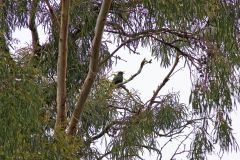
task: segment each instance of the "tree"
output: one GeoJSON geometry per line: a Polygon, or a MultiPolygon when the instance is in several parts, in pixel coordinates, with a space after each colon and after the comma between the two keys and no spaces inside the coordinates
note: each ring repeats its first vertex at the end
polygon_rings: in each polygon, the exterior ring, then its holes
{"type": "Polygon", "coordinates": [[[41,159],[72,159],[76,158],[95,159],[124,159],[141,158],[141,153],[144,149],[157,154],[158,159],[162,159],[164,146],[172,142],[180,141],[171,159],[186,152],[190,159],[205,159],[207,154],[213,152],[215,144],[219,146],[221,151],[238,150],[238,145],[232,132],[230,114],[237,102],[240,92],[239,82],[240,78],[239,67],[240,62],[239,45],[239,1],[193,0],[170,1],[148,0],[139,1],[135,0],[105,0],[101,1],[93,0],[88,1],[64,0],[60,2],[44,0],[28,1],[3,0],[0,9],[1,20],[0,27],[1,43],[0,52],[1,62],[0,95],[1,105],[0,109],[1,125],[0,154],[3,159],[26,159],[30,158],[41,159]],[[169,72],[156,88],[152,96],[148,101],[144,102],[136,91],[127,88],[125,84],[132,80],[141,73],[144,66],[152,62],[144,59],[140,65],[139,70],[129,78],[121,83],[114,85],[106,76],[107,71],[111,69],[114,58],[122,59],[114,54],[121,48],[126,47],[130,53],[144,55],[136,51],[140,47],[151,47],[152,57],[157,59],[161,66],[170,68],[169,72]],[[189,99],[190,105],[180,103],[178,93],[171,93],[164,95],[160,95],[161,90],[176,72],[176,67],[183,60],[191,72],[192,84],[192,91],[189,99]],[[9,49],[14,41],[11,36],[16,28],[29,28],[32,35],[32,44],[12,53],[9,49]],[[48,36],[48,40],[40,45],[37,25],[43,26],[48,36]],[[107,142],[103,153],[93,145],[104,137],[107,142]],[[110,37],[118,47],[110,54],[108,45],[109,41],[106,36],[110,37]],[[156,140],[160,138],[166,139],[166,143],[156,140]]]}

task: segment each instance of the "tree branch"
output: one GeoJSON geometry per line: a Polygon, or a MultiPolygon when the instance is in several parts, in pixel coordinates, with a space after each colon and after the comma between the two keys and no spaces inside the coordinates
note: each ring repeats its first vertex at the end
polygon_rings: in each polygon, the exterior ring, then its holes
{"type": "Polygon", "coordinates": [[[186,53],[181,50],[179,50],[181,49],[176,46],[172,44],[174,43],[170,43],[166,42],[165,41],[155,37],[152,35],[149,36],[156,40],[168,46],[173,48],[177,51],[180,53],[178,54],[180,54],[185,57],[186,57],[192,61],[196,59],[195,58],[186,53]]]}
{"type": "Polygon", "coordinates": [[[185,137],[180,143],[176,149],[173,155],[172,154],[171,160],[177,155],[183,152],[185,152],[185,148],[184,151],[178,153],[177,151],[178,151],[181,146],[189,137],[194,131],[193,129],[189,134],[185,136],[185,137]]]}
{"type": "Polygon", "coordinates": [[[37,30],[35,23],[37,8],[39,0],[33,0],[31,3],[30,15],[29,22],[28,26],[31,31],[32,38],[32,42],[33,50],[34,55],[40,56],[39,48],[40,50],[39,38],[37,30]]]}
{"type": "Polygon", "coordinates": [[[95,30],[95,34],[92,47],[91,50],[91,54],[89,67],[89,71],[87,76],[82,87],[81,92],[79,96],[73,112],[73,114],[71,118],[70,123],[68,130],[68,135],[72,135],[76,134],[76,129],[85,105],[85,103],[89,94],[97,73],[99,69],[98,60],[99,62],[99,50],[101,43],[103,31],[107,16],[112,0],[104,0],[102,4],[100,12],[98,16],[95,30]]]}
{"type": "Polygon", "coordinates": [[[135,113],[135,112],[125,107],[121,107],[110,105],[107,107],[112,108],[113,108],[126,111],[130,113],[135,113]]]}
{"type": "Polygon", "coordinates": [[[138,32],[132,33],[126,33],[122,27],[121,25],[109,22],[105,25],[112,26],[114,30],[115,29],[119,31],[120,32],[109,30],[104,30],[107,32],[116,34],[120,34],[127,37],[134,37],[144,35],[150,35],[148,34],[154,35],[164,33],[169,33],[178,37],[189,39],[189,38],[193,39],[197,39],[198,38],[194,37],[194,34],[189,32],[181,31],[176,30],[167,28],[153,29],[143,30],[138,32]]]}
{"type": "Polygon", "coordinates": [[[155,151],[158,155],[162,155],[162,153],[158,148],[150,146],[144,145],[139,145],[142,147],[146,149],[150,152],[151,150],[155,151]]]}
{"type": "Polygon", "coordinates": [[[57,17],[54,11],[49,2],[49,0],[45,0],[46,3],[50,12],[51,16],[53,20],[53,23],[54,21],[56,25],[59,31],[60,31],[60,25],[58,21],[57,17]]]}
{"type": "Polygon", "coordinates": [[[115,120],[117,121],[113,121],[108,125],[97,135],[89,139],[88,141],[92,142],[93,141],[97,140],[97,139],[102,137],[104,134],[108,133],[108,132],[111,128],[113,126],[117,124],[121,125],[124,124],[124,121],[119,121],[115,120]]]}
{"type": "Polygon", "coordinates": [[[104,154],[99,157],[97,157],[97,160],[101,160],[108,155],[112,153],[112,151],[110,151],[104,154]]]}
{"type": "MultiPolygon", "coordinates": [[[[136,104],[138,104],[137,100],[136,100],[130,91],[123,85],[120,87],[123,88],[126,92],[132,99],[136,104]]],[[[129,113],[136,113],[136,111],[132,111],[129,113]]]]}
{"type": "Polygon", "coordinates": [[[147,110],[151,108],[152,104],[153,104],[155,99],[157,96],[159,92],[165,84],[166,84],[170,77],[177,65],[179,61],[179,54],[177,54],[175,61],[175,62],[172,68],[165,78],[164,79],[163,81],[154,93],[151,99],[150,100],[150,101],[146,109],[147,110]]]}
{"type": "Polygon", "coordinates": [[[151,63],[153,61],[151,60],[148,61],[144,58],[140,65],[140,67],[138,71],[127,80],[123,82],[116,85],[116,87],[122,86],[123,85],[134,79],[136,76],[140,74],[142,70],[144,65],[147,63],[151,63]]]}
{"type": "Polygon", "coordinates": [[[124,42],[119,46],[108,56],[99,63],[99,67],[103,65],[103,64],[107,62],[107,60],[108,60],[112,57],[113,57],[114,54],[122,47],[128,44],[128,43],[132,43],[131,42],[145,37],[147,36],[139,36],[139,37],[128,39],[128,40],[124,42]]]}

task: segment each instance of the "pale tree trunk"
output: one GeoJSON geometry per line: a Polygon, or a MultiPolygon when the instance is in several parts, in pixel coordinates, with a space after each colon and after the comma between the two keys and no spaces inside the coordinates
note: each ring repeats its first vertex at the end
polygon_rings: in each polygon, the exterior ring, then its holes
{"type": "Polygon", "coordinates": [[[81,92],[79,96],[72,116],[68,130],[68,134],[73,136],[76,132],[77,125],[79,121],[85,105],[85,103],[89,94],[97,73],[99,69],[99,64],[98,66],[99,60],[99,48],[100,48],[103,31],[106,20],[106,19],[111,3],[112,0],[103,0],[103,1],[100,12],[98,16],[95,30],[95,34],[91,50],[91,54],[89,67],[89,71],[87,76],[81,89],[81,92]]]}
{"type": "Polygon", "coordinates": [[[59,45],[58,61],[57,68],[57,118],[55,128],[56,126],[55,130],[58,129],[62,129],[63,131],[66,127],[66,109],[67,111],[66,104],[66,79],[67,63],[68,43],[68,32],[69,20],[69,16],[70,0],[62,0],[61,3],[61,9],[62,7],[61,14],[61,24],[60,28],[59,45]]]}

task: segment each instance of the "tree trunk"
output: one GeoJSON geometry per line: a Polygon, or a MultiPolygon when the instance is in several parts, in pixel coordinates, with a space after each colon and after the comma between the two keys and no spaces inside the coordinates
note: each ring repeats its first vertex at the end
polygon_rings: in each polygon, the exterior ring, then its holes
{"type": "Polygon", "coordinates": [[[68,32],[69,20],[69,16],[70,0],[62,0],[61,3],[62,10],[61,13],[61,23],[59,41],[59,52],[58,56],[57,73],[57,118],[55,128],[56,126],[55,130],[58,129],[64,130],[66,127],[66,109],[67,111],[66,104],[66,79],[67,63],[68,43],[68,32]]]}
{"type": "Polygon", "coordinates": [[[95,31],[95,35],[93,40],[93,44],[91,50],[91,54],[89,67],[89,71],[87,76],[82,87],[80,95],[79,95],[77,103],[76,103],[74,111],[72,116],[71,119],[69,127],[68,132],[69,135],[73,135],[76,134],[76,128],[79,121],[88,96],[95,79],[97,73],[99,69],[99,64],[98,66],[99,60],[99,48],[100,48],[103,31],[106,20],[106,19],[111,3],[112,0],[104,0],[102,4],[100,12],[97,19],[95,31]]]}

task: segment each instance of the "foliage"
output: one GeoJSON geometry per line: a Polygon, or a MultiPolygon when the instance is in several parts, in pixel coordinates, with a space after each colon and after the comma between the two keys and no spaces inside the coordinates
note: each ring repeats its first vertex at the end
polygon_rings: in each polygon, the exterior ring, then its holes
{"type": "MultiPolygon", "coordinates": [[[[54,129],[56,113],[56,83],[59,34],[51,13],[44,0],[40,0],[37,5],[36,18],[36,24],[42,26],[48,36],[47,40],[39,46],[40,56],[35,55],[32,48],[24,47],[18,51],[9,51],[13,42],[12,35],[16,28],[28,28],[32,1],[3,0],[3,5],[0,5],[0,95],[0,155],[2,159],[101,159],[105,158],[116,159],[141,159],[141,154],[146,150],[157,153],[159,160],[164,156],[163,148],[171,142],[180,142],[172,158],[186,152],[189,159],[206,159],[207,154],[214,152],[214,146],[219,145],[221,151],[237,150],[238,146],[232,131],[230,115],[237,103],[240,92],[240,79],[239,66],[240,62],[239,41],[239,1],[199,0],[128,0],[113,0],[109,13],[100,50],[100,62],[104,62],[100,68],[93,86],[89,95],[75,137],[68,136],[64,131],[54,134],[54,129]],[[172,67],[174,61],[178,56],[180,61],[184,61],[191,73],[192,83],[192,92],[189,98],[190,105],[180,103],[179,96],[176,92],[160,96],[159,91],[174,74],[170,73],[154,92],[153,98],[145,102],[141,100],[140,93],[123,85],[117,87],[105,77],[112,66],[114,54],[108,51],[109,36],[118,45],[117,49],[124,47],[131,53],[144,55],[136,50],[140,47],[151,47],[152,57],[157,59],[161,67],[172,67]],[[96,146],[101,142],[106,142],[103,148],[96,146]],[[166,144],[158,139],[167,139],[166,144]],[[189,144],[185,140],[190,140],[189,144]]],[[[72,0],[70,10],[70,20],[68,46],[67,93],[68,121],[72,115],[77,98],[89,70],[90,49],[92,45],[96,21],[102,1],[93,0],[87,1],[72,0]]],[[[57,1],[51,1],[51,6],[59,20],[61,7],[57,1]]]]}
{"type": "Polygon", "coordinates": [[[24,149],[27,155],[29,152],[38,150],[39,145],[38,144],[41,137],[41,132],[43,135],[44,131],[42,122],[40,122],[44,119],[40,116],[45,111],[41,107],[44,102],[42,95],[41,97],[43,87],[37,74],[37,70],[25,64],[22,68],[21,64],[14,64],[9,58],[6,54],[2,54],[1,57],[0,70],[1,68],[1,95],[0,93],[1,107],[0,113],[1,121],[1,155],[12,155],[13,158],[20,157],[24,149]]]}

